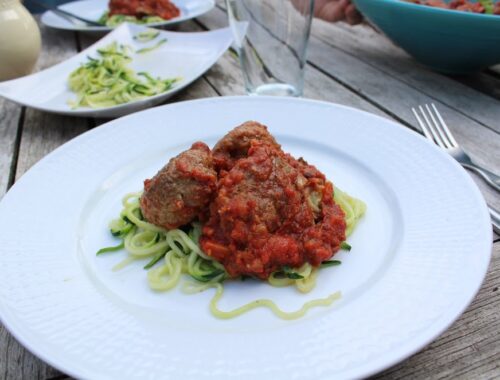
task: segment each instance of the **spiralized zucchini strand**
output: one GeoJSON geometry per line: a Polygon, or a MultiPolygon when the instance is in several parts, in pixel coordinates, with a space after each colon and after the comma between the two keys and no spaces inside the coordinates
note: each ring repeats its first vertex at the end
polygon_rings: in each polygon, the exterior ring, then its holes
{"type": "Polygon", "coordinates": [[[144,72],[137,73],[128,66],[131,61],[131,48],[125,45],[120,45],[115,41],[106,47],[97,50],[98,58],[88,57],[88,61],[70,74],[68,82],[71,90],[77,94],[76,99],[69,102],[73,109],[81,107],[101,108],[114,106],[154,96],[170,90],[179,78],[164,79],[154,78],[149,74],[144,72]]]}
{"type": "MultiPolygon", "coordinates": [[[[147,276],[150,288],[156,291],[167,291],[179,285],[183,273],[192,277],[196,281],[186,281],[182,286],[182,291],[188,294],[195,294],[211,288],[217,289],[209,305],[211,313],[217,318],[226,319],[236,317],[255,308],[264,307],[270,309],[277,317],[288,320],[300,318],[311,308],[329,306],[340,297],[340,292],[334,293],[325,298],[308,301],[296,311],[286,312],[280,309],[271,299],[258,299],[228,312],[219,309],[217,305],[223,294],[223,283],[228,277],[223,265],[201,252],[198,242],[201,232],[201,223],[193,223],[188,233],[180,229],[176,229],[167,231],[145,221],[140,210],[140,199],[142,192],[128,194],[123,198],[120,219],[111,221],[110,228],[113,236],[122,238],[124,246],[130,256],[113,268],[117,270],[137,259],[150,258],[144,269],[149,269],[147,276]]],[[[307,263],[301,267],[293,269],[288,273],[289,277],[272,274],[269,279],[269,283],[274,286],[284,286],[295,285],[300,292],[308,293],[315,287],[318,270],[307,263]]],[[[366,206],[363,202],[352,197],[336,188],[335,193],[335,200],[346,214],[347,234],[351,233],[353,229],[366,210],[366,206]]],[[[339,264],[336,261],[329,264],[339,264]]],[[[345,243],[344,248],[350,247],[345,243]]]]}
{"type": "Polygon", "coordinates": [[[138,24],[148,24],[164,22],[166,20],[158,16],[145,16],[141,18],[138,18],[134,16],[122,15],[115,15],[109,16],[109,12],[107,11],[102,14],[103,15],[99,18],[98,22],[109,27],[113,28],[118,26],[125,22],[133,23],[138,24]]]}

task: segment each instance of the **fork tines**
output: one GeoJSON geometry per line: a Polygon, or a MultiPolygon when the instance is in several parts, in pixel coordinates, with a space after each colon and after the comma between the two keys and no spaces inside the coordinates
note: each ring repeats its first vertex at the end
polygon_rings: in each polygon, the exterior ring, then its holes
{"type": "Polygon", "coordinates": [[[459,146],[440,114],[435,105],[432,103],[430,108],[428,104],[421,106],[417,106],[424,120],[420,117],[418,112],[414,107],[412,110],[424,134],[428,139],[433,141],[442,148],[453,148],[459,146]]]}

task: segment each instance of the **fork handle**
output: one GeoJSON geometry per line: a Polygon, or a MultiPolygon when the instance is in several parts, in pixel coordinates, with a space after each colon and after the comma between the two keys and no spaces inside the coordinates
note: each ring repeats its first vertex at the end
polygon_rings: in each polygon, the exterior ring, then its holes
{"type": "Polygon", "coordinates": [[[470,163],[463,163],[462,165],[465,167],[470,169],[474,171],[482,177],[490,186],[494,188],[498,191],[500,191],[500,177],[493,173],[483,168],[472,162],[470,163]]]}
{"type": "Polygon", "coordinates": [[[489,210],[493,227],[494,232],[495,232],[498,234],[500,234],[500,213],[495,209],[491,207],[489,207],[489,210]]]}
{"type": "Polygon", "coordinates": [[[53,7],[43,3],[42,1],[34,0],[30,0],[31,3],[37,6],[53,12],[54,13],[66,19],[70,22],[74,23],[75,19],[85,23],[89,25],[98,26],[105,26],[105,25],[97,21],[90,20],[86,19],[74,14],[63,10],[56,7],[53,7]]]}

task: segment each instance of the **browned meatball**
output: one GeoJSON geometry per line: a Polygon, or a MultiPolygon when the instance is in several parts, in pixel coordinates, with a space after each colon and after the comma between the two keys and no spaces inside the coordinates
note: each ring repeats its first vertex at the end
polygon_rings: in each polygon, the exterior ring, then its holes
{"type": "Polygon", "coordinates": [[[151,179],[144,181],[144,192],[140,201],[141,209],[144,217],[148,222],[167,229],[173,229],[193,221],[196,217],[205,212],[216,191],[217,185],[217,175],[214,169],[210,151],[207,145],[201,142],[197,142],[188,150],[171,159],[168,164],[164,167],[151,179]]]}
{"type": "Polygon", "coordinates": [[[280,148],[280,146],[268,131],[266,126],[254,121],[248,121],[235,128],[228,133],[220,140],[216,144],[213,149],[213,154],[214,164],[217,171],[224,170],[230,170],[234,165],[238,159],[247,157],[248,152],[251,140],[258,140],[269,144],[277,148],[280,148]]]}

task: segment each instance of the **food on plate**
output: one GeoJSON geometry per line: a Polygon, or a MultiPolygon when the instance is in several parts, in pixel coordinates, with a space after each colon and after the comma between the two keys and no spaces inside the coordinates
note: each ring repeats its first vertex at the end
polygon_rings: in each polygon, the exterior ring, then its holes
{"type": "Polygon", "coordinates": [[[315,167],[294,158],[266,141],[251,140],[247,156],[237,160],[229,171],[220,176],[217,195],[210,206],[210,218],[203,228],[203,233],[200,240],[200,246],[206,254],[223,264],[229,276],[234,278],[243,275],[266,279],[274,272],[278,272],[284,267],[298,268],[307,263],[318,268],[323,261],[329,260],[345,240],[345,230],[346,226],[343,212],[333,199],[333,187],[315,167]]]}
{"type": "Polygon", "coordinates": [[[145,180],[144,189],[140,202],[141,210],[144,217],[148,222],[167,229],[174,229],[187,224],[193,221],[206,211],[217,190],[217,174],[214,168],[209,147],[201,142],[197,142],[188,150],[171,159],[168,164],[164,167],[151,179],[145,180]]]}
{"type": "Polygon", "coordinates": [[[133,40],[140,42],[147,42],[151,41],[155,39],[159,36],[160,32],[160,31],[153,29],[149,28],[145,30],[140,32],[133,36],[133,40]]]}
{"type": "Polygon", "coordinates": [[[142,54],[150,52],[157,49],[158,48],[162,45],[167,42],[167,39],[165,38],[160,40],[153,45],[146,47],[141,48],[136,51],[137,54],[142,54]]]}
{"type": "Polygon", "coordinates": [[[128,66],[132,60],[130,47],[113,42],[106,47],[96,50],[99,56],[95,58],[88,56],[88,61],[72,72],[69,77],[69,88],[77,94],[77,99],[69,102],[72,108],[86,107],[97,108],[110,107],[154,96],[170,90],[179,78],[166,79],[156,78],[145,72],[137,73],[128,66]]]}
{"type": "Polygon", "coordinates": [[[325,298],[310,301],[297,311],[284,313],[272,300],[257,300],[231,311],[222,311],[216,305],[222,294],[224,281],[235,278],[265,280],[274,286],[295,285],[300,292],[307,293],[314,288],[319,268],[339,265],[341,261],[331,259],[337,251],[352,249],[346,240],[366,210],[365,204],[334,187],[318,169],[301,158],[297,159],[284,151],[264,125],[254,122],[247,122],[231,131],[216,144],[212,152],[204,142],[196,142],[187,150],[174,157],[151,179],[144,180],[144,191],[127,195],[123,201],[123,209],[119,218],[110,223],[111,234],[123,240],[119,245],[101,249],[97,255],[125,248],[129,256],[114,269],[119,269],[134,260],[147,258],[148,280],[150,288],[160,291],[169,290],[178,284],[183,272],[197,281],[183,283],[183,291],[193,294],[215,286],[216,292],[210,304],[211,313],[220,318],[231,318],[257,307],[267,307],[276,315],[287,320],[301,317],[312,307],[329,305],[341,296],[336,292],[325,298]]]}
{"type": "Polygon", "coordinates": [[[235,128],[223,137],[213,148],[213,156],[215,164],[218,170],[227,170],[231,168],[238,159],[246,157],[250,146],[250,142],[254,140],[264,141],[274,146],[279,149],[280,145],[275,140],[273,136],[268,132],[266,127],[259,123],[253,121],[249,121],[235,128]]]}
{"type": "Polygon", "coordinates": [[[477,1],[463,0],[453,0],[449,1],[439,0],[405,0],[405,1],[417,4],[441,8],[468,12],[500,15],[500,2],[496,2],[496,4],[494,0],[481,0],[477,1]]]}
{"type": "Polygon", "coordinates": [[[143,24],[156,23],[178,17],[181,14],[179,8],[169,0],[110,0],[108,6],[109,10],[102,15],[99,21],[107,26],[114,27],[124,22],[130,22],[143,24]]]}

